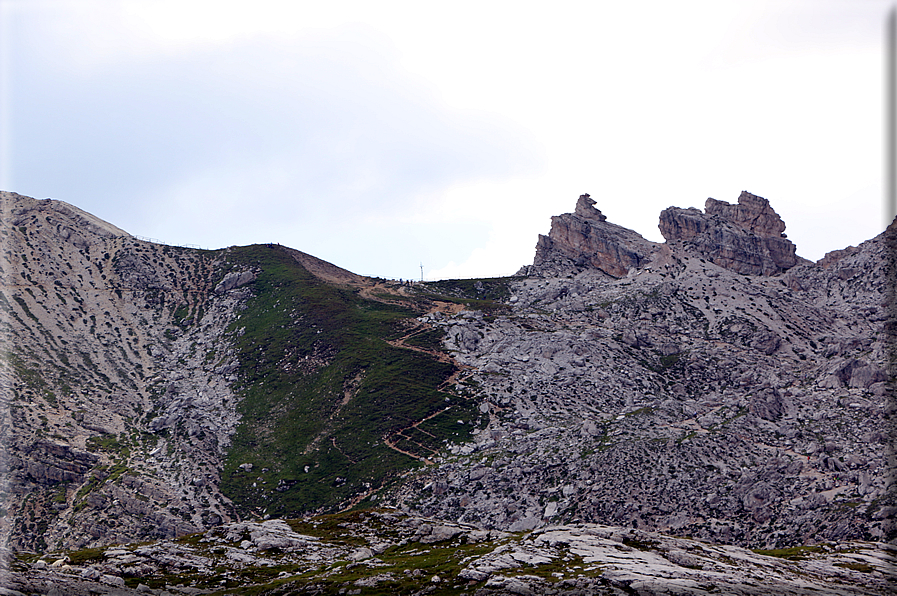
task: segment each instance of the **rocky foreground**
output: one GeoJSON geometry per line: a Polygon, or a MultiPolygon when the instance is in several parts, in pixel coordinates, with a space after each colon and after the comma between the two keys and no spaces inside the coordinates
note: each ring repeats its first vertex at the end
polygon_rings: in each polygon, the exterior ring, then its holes
{"type": "Polygon", "coordinates": [[[5,579],[5,596],[34,593],[73,596],[108,594],[153,594],[164,596],[187,594],[472,594],[643,595],[832,595],[891,594],[897,587],[897,548],[881,543],[853,542],[769,551],[755,551],[595,523],[551,526],[528,532],[485,531],[469,525],[412,516],[382,509],[301,520],[278,520],[226,524],[206,532],[164,542],[118,546],[19,558],[5,579]]]}

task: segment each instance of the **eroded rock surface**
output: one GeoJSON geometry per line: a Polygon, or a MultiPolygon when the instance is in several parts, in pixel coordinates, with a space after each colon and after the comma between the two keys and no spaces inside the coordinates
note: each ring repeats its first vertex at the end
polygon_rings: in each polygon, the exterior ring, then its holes
{"type": "MultiPolygon", "coordinates": [[[[897,264],[897,222],[878,238],[829,255],[817,265],[800,260],[782,232],[785,226],[763,198],[743,195],[737,206],[710,200],[705,210],[667,210],[668,242],[662,246],[608,222],[585,194],[573,213],[553,218],[550,236],[540,238],[535,264],[517,278],[470,283],[472,295],[433,300],[428,287],[406,288],[388,300],[419,300],[435,307],[417,320],[462,368],[444,387],[446,411],[464,400],[456,428],[472,429],[474,441],[455,444],[412,425],[403,450],[381,439],[404,458],[425,438],[437,442],[417,469],[384,491],[370,486],[361,504],[386,505],[417,514],[384,513],[339,527],[355,537],[325,542],[311,527],[275,520],[239,521],[218,487],[230,439],[237,425],[235,325],[259,272],[225,263],[227,251],[210,253],[143,242],[70,206],[3,193],[1,334],[8,349],[0,363],[0,471],[4,540],[16,551],[40,551],[168,538],[206,529],[202,537],[112,548],[88,565],[45,557],[15,571],[31,592],[130,593],[137,577],[191,575],[193,585],[155,587],[154,593],[218,589],[219,571],[269,568],[285,561],[301,574],[324,569],[315,581],[289,585],[319,591],[343,568],[348,593],[413,579],[415,590],[475,583],[481,594],[710,593],[713,585],[738,593],[886,593],[893,578],[892,546],[871,544],[897,541],[893,439],[897,264]],[[476,545],[454,572],[411,575],[383,562],[392,555],[453,555],[476,545]],[[741,548],[783,548],[797,545],[819,547],[798,566],[756,557],[741,548]],[[732,547],[701,547],[651,532],[692,536],[732,547]]],[[[293,491],[300,481],[265,484],[266,461],[238,465],[250,479],[263,517],[266,495],[293,491]]],[[[360,279],[301,253],[292,255],[326,278],[354,287],[360,279]]],[[[306,354],[297,364],[317,366],[306,354]]]]}
{"type": "Polygon", "coordinates": [[[659,228],[667,243],[684,242],[705,258],[722,267],[747,275],[775,275],[793,267],[801,261],[796,255],[796,247],[784,236],[785,224],[766,199],[744,191],[739,197],[736,205],[710,198],[706,201],[704,213],[695,208],[686,209],[671,207],[661,212],[659,228]]]}
{"type": "Polygon", "coordinates": [[[140,241],[112,225],[61,201],[32,199],[4,191],[0,197],[2,228],[0,327],[5,358],[0,359],[0,412],[0,463],[5,481],[0,528],[4,544],[20,550],[38,550],[182,535],[230,519],[231,504],[217,489],[221,463],[238,420],[234,392],[229,388],[235,362],[226,331],[248,294],[239,286],[251,279],[252,271],[232,271],[224,281],[223,263],[198,251],[140,241]]]}
{"type": "Polygon", "coordinates": [[[368,587],[397,594],[441,594],[474,593],[481,596],[518,595],[617,595],[621,594],[701,596],[714,593],[736,596],[874,595],[891,593],[895,578],[895,551],[883,543],[856,542],[781,551],[759,552],[615,526],[595,524],[571,524],[518,533],[484,532],[474,526],[412,516],[385,509],[291,522],[280,520],[229,524],[187,539],[136,546],[113,546],[85,554],[50,553],[41,558],[16,563],[6,578],[7,589],[20,594],[57,592],[71,596],[99,594],[204,594],[238,586],[272,595],[303,594],[363,594],[368,587]]]}
{"type": "Polygon", "coordinates": [[[574,213],[552,217],[549,236],[539,236],[533,270],[547,274],[556,274],[585,267],[595,268],[615,278],[623,276],[631,269],[648,261],[658,245],[645,239],[637,233],[606,221],[606,217],[595,206],[595,202],[587,193],[579,197],[574,213]]]}

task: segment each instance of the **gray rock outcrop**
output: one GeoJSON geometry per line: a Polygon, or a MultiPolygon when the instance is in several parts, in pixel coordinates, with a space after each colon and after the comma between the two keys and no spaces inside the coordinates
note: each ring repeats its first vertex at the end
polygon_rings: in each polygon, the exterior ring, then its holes
{"type": "Polygon", "coordinates": [[[630,269],[640,266],[650,260],[658,245],[645,239],[637,233],[606,221],[606,217],[595,206],[595,202],[588,194],[580,195],[574,212],[552,217],[549,236],[539,235],[533,267],[533,272],[544,274],[557,274],[561,271],[581,269],[585,267],[594,268],[616,278],[626,275],[630,269]]]}
{"type": "Polygon", "coordinates": [[[5,354],[0,360],[0,462],[5,482],[0,537],[2,544],[33,552],[53,545],[76,547],[120,541],[176,536],[230,519],[231,504],[217,488],[221,462],[239,418],[231,387],[233,357],[225,332],[246,296],[236,287],[252,279],[249,271],[219,271],[222,263],[193,250],[145,242],[73,206],[54,200],[39,201],[7,192],[0,193],[3,252],[0,256],[0,340],[5,354]],[[213,292],[216,278],[232,291],[213,292]]]}
{"type": "Polygon", "coordinates": [[[703,257],[720,266],[747,275],[772,275],[784,272],[802,261],[796,255],[796,247],[784,235],[785,224],[766,199],[744,191],[739,197],[736,205],[708,198],[703,213],[695,208],[684,209],[671,207],[661,212],[659,228],[667,242],[681,242],[687,244],[703,257]]]}

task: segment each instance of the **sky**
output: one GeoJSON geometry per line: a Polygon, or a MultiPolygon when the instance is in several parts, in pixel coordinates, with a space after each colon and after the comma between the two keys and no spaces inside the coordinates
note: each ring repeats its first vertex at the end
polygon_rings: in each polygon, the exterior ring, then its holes
{"type": "Polygon", "coordinates": [[[533,260],[538,234],[548,234],[551,216],[573,211],[578,195],[588,192],[608,219],[660,242],[659,212],[669,206],[702,208],[707,197],[735,203],[742,189],[767,198],[783,218],[799,255],[816,261],[827,252],[867,240],[884,230],[885,22],[892,0],[726,0],[667,2],[351,2],[156,0],[0,0],[0,188],[28,196],[65,200],[138,236],[206,248],[277,241],[363,275],[409,279],[437,279],[510,275],[533,260]]]}

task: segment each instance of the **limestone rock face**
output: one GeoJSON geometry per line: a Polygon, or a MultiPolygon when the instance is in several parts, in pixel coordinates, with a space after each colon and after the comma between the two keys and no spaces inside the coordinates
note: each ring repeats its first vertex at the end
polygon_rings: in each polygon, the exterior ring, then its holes
{"type": "MultiPolygon", "coordinates": [[[[463,367],[465,387],[474,387],[482,415],[474,443],[449,445],[451,456],[439,458],[381,501],[429,516],[471,522],[487,527],[519,532],[579,520],[688,535],[711,541],[761,549],[857,539],[897,541],[893,450],[894,417],[895,289],[897,285],[897,225],[824,265],[799,262],[777,277],[768,276],[786,265],[770,248],[771,241],[788,242],[780,236],[784,225],[764,201],[744,194],[739,206],[708,202],[708,210],[667,210],[668,240],[642,265],[619,280],[592,266],[553,276],[545,270],[496,283],[507,284],[507,310],[500,316],[467,311],[427,320],[445,330],[445,347],[463,367]],[[742,251],[737,260],[723,250],[742,251]]],[[[574,213],[555,218],[551,238],[574,222],[593,231],[610,229],[583,199],[574,213]]]]}
{"type": "Polygon", "coordinates": [[[786,271],[803,261],[796,255],[796,247],[784,234],[785,224],[766,199],[746,192],[741,193],[736,205],[708,198],[703,213],[695,208],[684,209],[671,207],[661,212],[659,227],[664,238],[671,243],[684,242],[704,257],[716,264],[739,273],[751,275],[774,275],[786,271]]]}
{"type": "Polygon", "coordinates": [[[224,277],[223,261],[194,251],[142,241],[84,211],[60,201],[33,199],[4,191],[0,197],[0,347],[0,474],[3,478],[3,516],[0,520],[0,543],[13,549],[35,551],[54,545],[73,548],[106,543],[176,536],[229,520],[232,505],[217,488],[220,463],[239,419],[230,382],[235,364],[225,332],[245,298],[239,286],[251,280],[253,273],[237,269],[230,273],[231,286],[216,294],[214,281],[224,277]]]}
{"type": "Polygon", "coordinates": [[[825,254],[823,258],[816,262],[817,264],[824,269],[830,268],[843,258],[850,256],[856,253],[857,247],[849,246],[843,249],[830,251],[825,254]]]}
{"type": "Polygon", "coordinates": [[[611,276],[618,278],[627,274],[629,270],[647,262],[659,246],[635,232],[606,221],[606,217],[594,206],[595,202],[588,194],[580,195],[574,212],[552,217],[551,229],[548,236],[539,235],[533,269],[539,273],[558,273],[564,270],[577,270],[585,267],[598,269],[611,276]]]}
{"type": "Polygon", "coordinates": [[[711,198],[706,201],[705,208],[708,215],[718,215],[746,230],[763,237],[784,237],[785,223],[781,218],[771,207],[766,199],[752,194],[744,190],[739,197],[738,204],[733,205],[723,201],[719,201],[711,198]]]}

